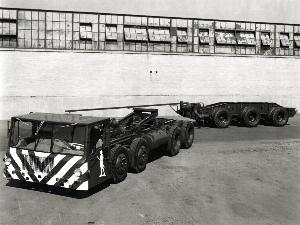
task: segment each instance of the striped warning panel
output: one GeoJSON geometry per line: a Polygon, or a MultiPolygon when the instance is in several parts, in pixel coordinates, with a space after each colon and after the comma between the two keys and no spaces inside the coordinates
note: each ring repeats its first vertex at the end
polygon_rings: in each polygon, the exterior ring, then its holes
{"type": "Polygon", "coordinates": [[[13,148],[10,148],[8,152],[6,153],[6,157],[11,159],[10,165],[6,166],[3,173],[4,177],[25,181],[34,182],[38,182],[53,186],[57,186],[81,190],[88,190],[88,182],[87,178],[88,168],[88,163],[84,161],[83,157],[81,156],[57,154],[42,152],[38,152],[13,148]],[[75,176],[74,171],[76,169],[80,169],[81,173],[82,173],[81,177],[75,176]]]}

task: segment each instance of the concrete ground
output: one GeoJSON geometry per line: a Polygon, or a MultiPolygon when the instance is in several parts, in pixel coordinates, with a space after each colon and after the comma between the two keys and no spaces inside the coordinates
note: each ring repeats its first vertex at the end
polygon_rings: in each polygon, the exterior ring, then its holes
{"type": "MultiPolygon", "coordinates": [[[[8,184],[4,178],[0,178],[0,225],[56,225],[126,224],[130,225],[139,224],[143,225],[174,224],[233,225],[293,225],[300,224],[300,116],[290,119],[289,125],[281,128],[260,125],[256,128],[248,128],[232,126],[227,129],[204,128],[196,129],[196,135],[193,147],[188,150],[181,150],[180,154],[174,157],[168,157],[155,152],[151,155],[151,161],[144,172],[137,174],[129,174],[126,180],[119,184],[112,185],[106,184],[96,189],[89,195],[77,195],[73,193],[56,190],[49,192],[41,187],[32,190],[34,186],[18,184],[8,184]]],[[[6,146],[5,132],[6,124],[2,121],[0,136],[1,140],[0,153],[2,159],[6,146]]]]}

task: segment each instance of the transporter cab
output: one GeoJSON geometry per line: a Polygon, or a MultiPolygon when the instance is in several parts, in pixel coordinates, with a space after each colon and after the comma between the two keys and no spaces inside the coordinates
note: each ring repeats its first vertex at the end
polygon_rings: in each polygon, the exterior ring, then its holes
{"type": "Polygon", "coordinates": [[[4,178],[27,182],[32,182],[78,190],[87,190],[107,180],[111,180],[115,183],[120,182],[126,178],[128,169],[141,173],[146,167],[149,151],[162,145],[168,154],[172,156],[176,155],[181,148],[188,148],[192,146],[194,135],[194,129],[192,121],[161,118],[157,118],[157,109],[134,109],[133,112],[118,121],[116,119],[86,116],[73,114],[32,113],[16,117],[12,117],[9,132],[9,148],[4,158],[4,178]]]}

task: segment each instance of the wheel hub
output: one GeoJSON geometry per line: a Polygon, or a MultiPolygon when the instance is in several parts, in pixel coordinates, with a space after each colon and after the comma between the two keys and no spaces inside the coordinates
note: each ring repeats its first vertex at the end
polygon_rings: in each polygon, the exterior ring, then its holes
{"type": "Polygon", "coordinates": [[[138,154],[138,162],[140,165],[144,165],[142,164],[147,163],[147,153],[146,148],[145,146],[141,146],[139,149],[138,154]]]}
{"type": "Polygon", "coordinates": [[[227,121],[227,115],[223,114],[220,114],[219,119],[221,123],[226,123],[227,121]]]}
{"type": "Polygon", "coordinates": [[[254,122],[256,119],[256,114],[252,113],[251,113],[248,118],[250,122],[254,122]]]}
{"type": "Polygon", "coordinates": [[[281,122],[283,119],[284,117],[280,112],[277,117],[277,120],[281,122]]]}

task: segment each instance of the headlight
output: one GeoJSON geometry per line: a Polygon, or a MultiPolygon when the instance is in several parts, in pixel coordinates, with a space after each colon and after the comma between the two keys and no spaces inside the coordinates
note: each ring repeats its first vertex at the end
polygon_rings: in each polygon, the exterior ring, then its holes
{"type": "Polygon", "coordinates": [[[11,164],[11,158],[5,158],[4,161],[5,165],[8,166],[11,164]]]}
{"type": "Polygon", "coordinates": [[[80,177],[82,174],[81,170],[79,168],[74,170],[74,174],[76,177],[80,177]]]}

